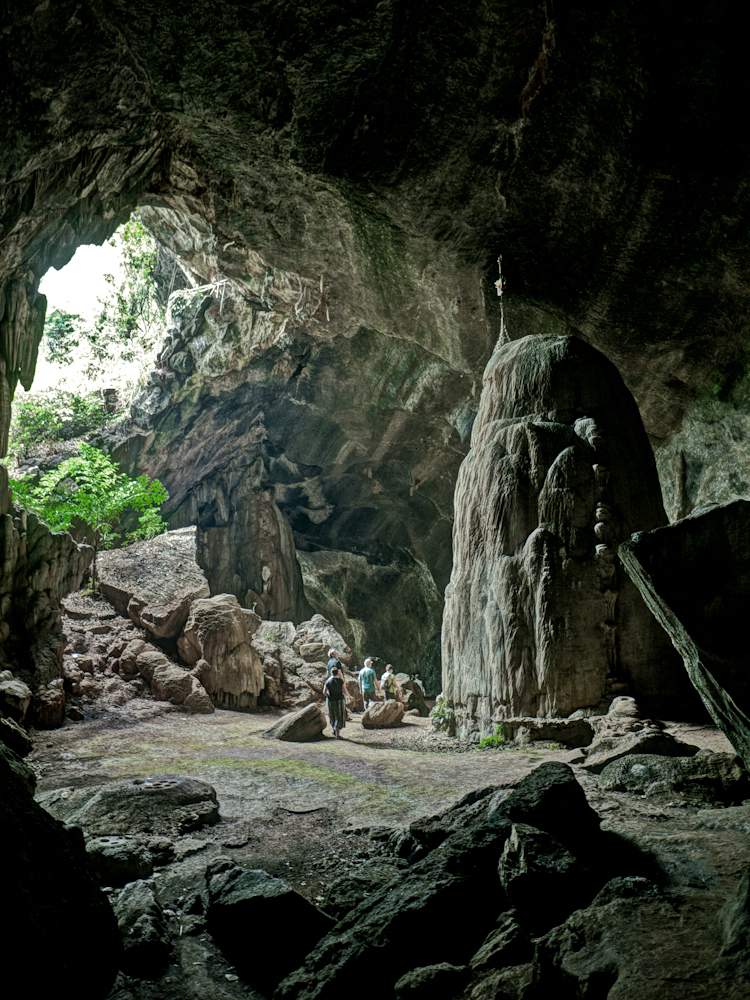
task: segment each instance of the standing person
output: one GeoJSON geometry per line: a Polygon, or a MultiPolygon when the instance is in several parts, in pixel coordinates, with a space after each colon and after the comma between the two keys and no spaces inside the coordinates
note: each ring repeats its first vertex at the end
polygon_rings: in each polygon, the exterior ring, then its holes
{"type": "Polygon", "coordinates": [[[338,652],[335,648],[331,648],[328,652],[329,657],[327,667],[328,676],[329,678],[334,667],[338,669],[343,676],[343,667],[340,661],[338,652]]]}
{"type": "Polygon", "coordinates": [[[341,739],[340,730],[345,727],[346,717],[346,704],[344,690],[344,682],[337,667],[333,667],[329,676],[324,685],[323,692],[326,697],[330,723],[336,739],[341,739]]]}
{"type": "Polygon", "coordinates": [[[387,664],[385,672],[381,675],[380,684],[385,696],[386,700],[397,698],[397,694],[400,694],[400,689],[395,679],[394,670],[392,664],[387,664]]]}
{"type": "Polygon", "coordinates": [[[372,658],[369,657],[365,659],[363,668],[358,675],[360,689],[363,697],[365,712],[369,706],[369,703],[376,701],[377,677],[372,665],[372,658]]]}

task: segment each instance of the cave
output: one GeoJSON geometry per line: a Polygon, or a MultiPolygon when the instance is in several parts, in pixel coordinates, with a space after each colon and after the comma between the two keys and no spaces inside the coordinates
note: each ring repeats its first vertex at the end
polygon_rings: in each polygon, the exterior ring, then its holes
{"type": "MultiPolygon", "coordinates": [[[[682,996],[689,979],[697,997],[750,995],[747,949],[748,849],[744,784],[750,751],[743,613],[750,555],[745,505],[749,499],[748,182],[750,139],[742,115],[749,88],[734,9],[726,5],[535,3],[424,3],[419,0],[216,3],[45,2],[8,8],[2,39],[4,135],[0,192],[0,453],[6,454],[13,401],[32,387],[48,306],[39,283],[85,245],[104,243],[135,212],[170,268],[166,331],[153,370],[123,420],[88,439],[128,475],[160,479],[170,540],[142,549],[141,570],[164,558],[181,584],[167,595],[126,581],[127,547],[116,552],[102,581],[104,617],[76,596],[91,558],[79,536],[51,534],[36,514],[13,506],[0,465],[3,560],[0,578],[0,718],[21,750],[30,724],[45,816],[29,842],[7,841],[31,873],[47,840],[87,887],[39,916],[40,929],[79,913],[101,926],[102,955],[117,952],[119,928],[150,921],[160,946],[92,967],[89,996],[140,999],[190,988],[199,996],[329,996],[339,975],[363,975],[374,955],[348,944],[339,963],[325,935],[352,910],[310,894],[301,861],[292,893],[281,874],[300,859],[250,850],[244,830],[258,821],[234,776],[221,778],[237,819],[184,897],[178,940],[151,881],[105,900],[82,845],[144,832],[87,814],[82,792],[122,778],[133,803],[149,789],[185,820],[178,832],[162,816],[139,846],[167,884],[220,814],[187,744],[163,772],[154,749],[139,769],[122,746],[111,767],[99,745],[131,727],[151,746],[202,724],[215,740],[244,740],[249,774],[271,714],[321,702],[329,646],[341,656],[351,709],[360,696],[355,674],[366,656],[399,672],[403,709],[430,715],[446,770],[426,764],[421,786],[393,776],[393,802],[315,826],[330,804],[300,788],[301,775],[332,782],[324,757],[273,758],[280,786],[251,782],[254,796],[276,803],[261,824],[274,844],[291,816],[309,845],[345,828],[385,899],[369,910],[369,928],[389,909],[388,885],[434,902],[414,907],[414,962],[398,958],[387,986],[400,997],[682,996]],[[266,917],[318,927],[293,960],[265,972],[243,954],[232,920],[263,924],[266,917]],[[616,939],[636,911],[657,927],[678,895],[688,937],[666,938],[653,977],[636,946],[616,939]],[[86,686],[104,699],[108,681],[157,699],[138,720],[114,700],[90,719],[76,706],[86,686]],[[471,879],[499,876],[507,905],[503,925],[471,879]],[[434,931],[469,910],[482,934],[462,930],[443,952],[434,931]],[[96,761],[97,782],[57,770],[56,753],[96,761]],[[655,862],[659,822],[690,846],[655,862]],[[693,934],[695,959],[667,986],[666,969],[693,934]],[[480,746],[498,758],[498,777],[470,762],[480,746]],[[589,964],[562,940],[567,931],[588,942],[589,964]],[[123,640],[90,652],[116,618],[123,640]],[[579,840],[551,816],[564,800],[579,840]],[[699,864],[701,830],[713,830],[708,867],[699,864]],[[555,884],[541,880],[538,858],[554,858],[555,884]],[[622,818],[600,834],[590,809],[622,818]],[[585,853],[618,855],[623,866],[594,864],[585,853]],[[210,952],[214,976],[189,979],[210,952]],[[627,742],[635,772],[615,771],[627,742]],[[652,758],[674,759],[646,782],[652,758]],[[87,613],[90,645],[75,649],[87,613]],[[550,895],[541,917],[527,898],[550,895]]],[[[373,945],[387,947],[410,928],[405,902],[373,945]]],[[[34,812],[16,790],[1,822],[34,812]]],[[[368,756],[345,780],[364,781],[381,766],[368,756]]],[[[361,904],[364,881],[340,889],[361,904]]],[[[45,895],[38,872],[23,897],[45,895]]],[[[101,791],[100,815],[120,815],[101,791]]],[[[14,781],[34,782],[14,758],[14,781]]],[[[258,932],[262,951],[279,946],[258,932]]]]}

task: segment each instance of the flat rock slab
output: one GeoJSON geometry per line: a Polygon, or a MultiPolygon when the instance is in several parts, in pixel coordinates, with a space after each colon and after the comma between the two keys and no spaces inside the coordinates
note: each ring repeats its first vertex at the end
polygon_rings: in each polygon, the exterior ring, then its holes
{"type": "Polygon", "coordinates": [[[120,614],[126,616],[155,636],[163,638],[177,638],[186,622],[192,601],[210,596],[208,584],[195,560],[195,527],[189,527],[162,534],[150,540],[136,543],[125,548],[105,551],[98,558],[101,592],[120,614]]]}
{"type": "Polygon", "coordinates": [[[734,754],[702,752],[692,757],[665,757],[648,754],[628,756],[609,764],[598,777],[601,788],[610,791],[627,791],[660,801],[676,800],[693,804],[710,805],[738,805],[750,795],[750,779],[741,762],[734,754]]]}
{"type": "Polygon", "coordinates": [[[697,753],[699,748],[682,742],[667,733],[649,730],[638,732],[628,732],[597,741],[599,747],[591,751],[582,767],[591,774],[599,774],[609,765],[622,758],[634,755],[650,754],[669,757],[692,757],[697,753]]]}
{"type": "Polygon", "coordinates": [[[506,739],[515,740],[520,743],[530,743],[536,741],[546,741],[557,742],[570,749],[588,746],[594,738],[594,730],[589,720],[584,718],[568,719],[543,719],[531,717],[504,719],[500,724],[502,734],[506,739]]]}
{"type": "Polygon", "coordinates": [[[129,781],[106,785],[94,793],[89,789],[62,789],[39,797],[40,803],[55,817],[81,827],[89,835],[100,836],[148,833],[171,835],[180,834],[217,822],[219,818],[219,808],[215,789],[210,784],[190,778],[164,776],[151,778],[137,778],[129,781]]]}

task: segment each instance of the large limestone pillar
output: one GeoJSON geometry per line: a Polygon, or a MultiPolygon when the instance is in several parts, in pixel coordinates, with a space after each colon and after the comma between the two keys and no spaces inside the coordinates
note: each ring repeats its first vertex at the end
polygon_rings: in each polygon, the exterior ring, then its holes
{"type": "Polygon", "coordinates": [[[635,403],[614,366],[596,350],[575,337],[531,336],[500,346],[488,363],[470,451],[462,465],[456,487],[452,577],[447,589],[442,640],[444,693],[454,704],[459,732],[491,729],[499,719],[516,716],[562,717],[619,693],[633,693],[648,712],[672,707],[690,685],[677,657],[616,559],[617,544],[632,533],[666,523],[654,459],[635,403]]]}

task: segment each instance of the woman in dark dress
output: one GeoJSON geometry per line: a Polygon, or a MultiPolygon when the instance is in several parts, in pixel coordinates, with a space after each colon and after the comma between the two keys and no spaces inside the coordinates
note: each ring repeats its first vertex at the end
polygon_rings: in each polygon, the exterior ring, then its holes
{"type": "Polygon", "coordinates": [[[339,731],[345,727],[346,719],[346,704],[344,690],[344,683],[338,668],[334,667],[324,685],[323,691],[326,697],[330,723],[336,739],[342,738],[339,731]]]}

